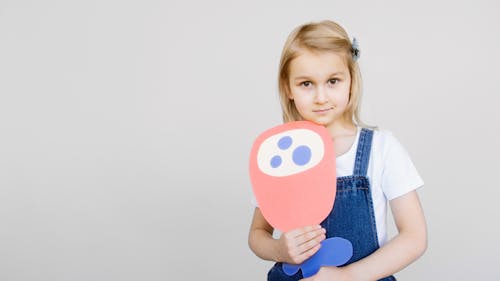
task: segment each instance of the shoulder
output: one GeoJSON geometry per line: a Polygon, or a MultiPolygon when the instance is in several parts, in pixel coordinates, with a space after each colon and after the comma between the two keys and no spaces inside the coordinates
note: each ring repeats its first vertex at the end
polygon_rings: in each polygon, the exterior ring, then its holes
{"type": "Polygon", "coordinates": [[[393,151],[399,151],[404,150],[401,144],[391,131],[386,129],[378,128],[369,129],[373,131],[372,146],[372,153],[375,153],[384,158],[393,151]]]}
{"type": "Polygon", "coordinates": [[[383,140],[394,138],[393,132],[389,130],[384,128],[377,127],[375,128],[369,128],[369,130],[372,130],[374,134],[374,138],[375,136],[383,140]]]}
{"type": "Polygon", "coordinates": [[[423,182],[411,159],[410,155],[407,151],[394,135],[391,131],[383,129],[374,129],[372,144],[372,150],[374,169],[379,174],[381,187],[386,197],[390,200],[417,188],[423,185],[423,182]]]}

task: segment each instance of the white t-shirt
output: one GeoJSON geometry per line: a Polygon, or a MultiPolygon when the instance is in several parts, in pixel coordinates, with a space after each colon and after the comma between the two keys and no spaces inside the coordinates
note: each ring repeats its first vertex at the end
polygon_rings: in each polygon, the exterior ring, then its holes
{"type": "MultiPolygon", "coordinates": [[[[420,187],[424,184],[407,152],[395,137],[388,131],[375,129],[373,135],[372,146],[367,173],[372,194],[372,199],[377,229],[377,233],[380,247],[387,242],[387,225],[386,221],[387,211],[387,201],[396,198],[420,187]]],[[[358,127],[358,132],[354,143],[348,152],[336,158],[336,167],[337,177],[352,175],[357,147],[361,128],[358,127]]]]}
{"type": "MultiPolygon", "coordinates": [[[[395,137],[388,131],[376,129],[373,135],[372,146],[367,174],[370,184],[378,237],[380,247],[387,242],[387,224],[386,220],[387,212],[387,202],[402,195],[421,187],[424,183],[413,164],[407,152],[395,137]]],[[[358,131],[354,142],[350,149],[345,153],[336,158],[336,169],[337,177],[348,176],[353,174],[354,165],[361,128],[358,126],[358,131]]],[[[258,205],[254,196],[251,202],[257,207],[258,205]]]]}

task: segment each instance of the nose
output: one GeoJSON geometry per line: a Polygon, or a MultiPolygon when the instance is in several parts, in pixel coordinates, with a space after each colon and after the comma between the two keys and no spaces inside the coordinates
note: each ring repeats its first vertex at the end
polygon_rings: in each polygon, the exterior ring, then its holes
{"type": "Polygon", "coordinates": [[[315,95],[315,102],[318,104],[323,104],[327,102],[328,101],[328,97],[325,88],[321,86],[318,86],[315,95]]]}

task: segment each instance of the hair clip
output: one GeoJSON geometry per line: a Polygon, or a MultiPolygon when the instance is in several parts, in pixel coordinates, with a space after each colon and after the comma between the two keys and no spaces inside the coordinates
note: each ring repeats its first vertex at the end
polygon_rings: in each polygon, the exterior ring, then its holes
{"type": "Polygon", "coordinates": [[[351,50],[352,54],[352,57],[354,61],[357,61],[359,59],[360,55],[359,45],[357,39],[354,37],[353,37],[351,50]]]}

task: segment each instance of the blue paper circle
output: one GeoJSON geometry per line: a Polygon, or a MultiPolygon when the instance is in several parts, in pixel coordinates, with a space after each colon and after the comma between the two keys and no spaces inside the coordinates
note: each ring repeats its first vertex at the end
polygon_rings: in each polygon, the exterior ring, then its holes
{"type": "Polygon", "coordinates": [[[289,136],[283,136],[278,142],[278,147],[283,150],[285,150],[289,148],[292,144],[292,138],[289,136]]]}
{"type": "Polygon", "coordinates": [[[295,150],[293,152],[293,160],[296,165],[302,166],[308,163],[311,159],[311,150],[308,146],[304,145],[302,145],[295,148],[295,150]]]}
{"type": "Polygon", "coordinates": [[[272,158],[270,163],[272,168],[276,168],[280,166],[282,162],[281,156],[277,155],[272,158]]]}

